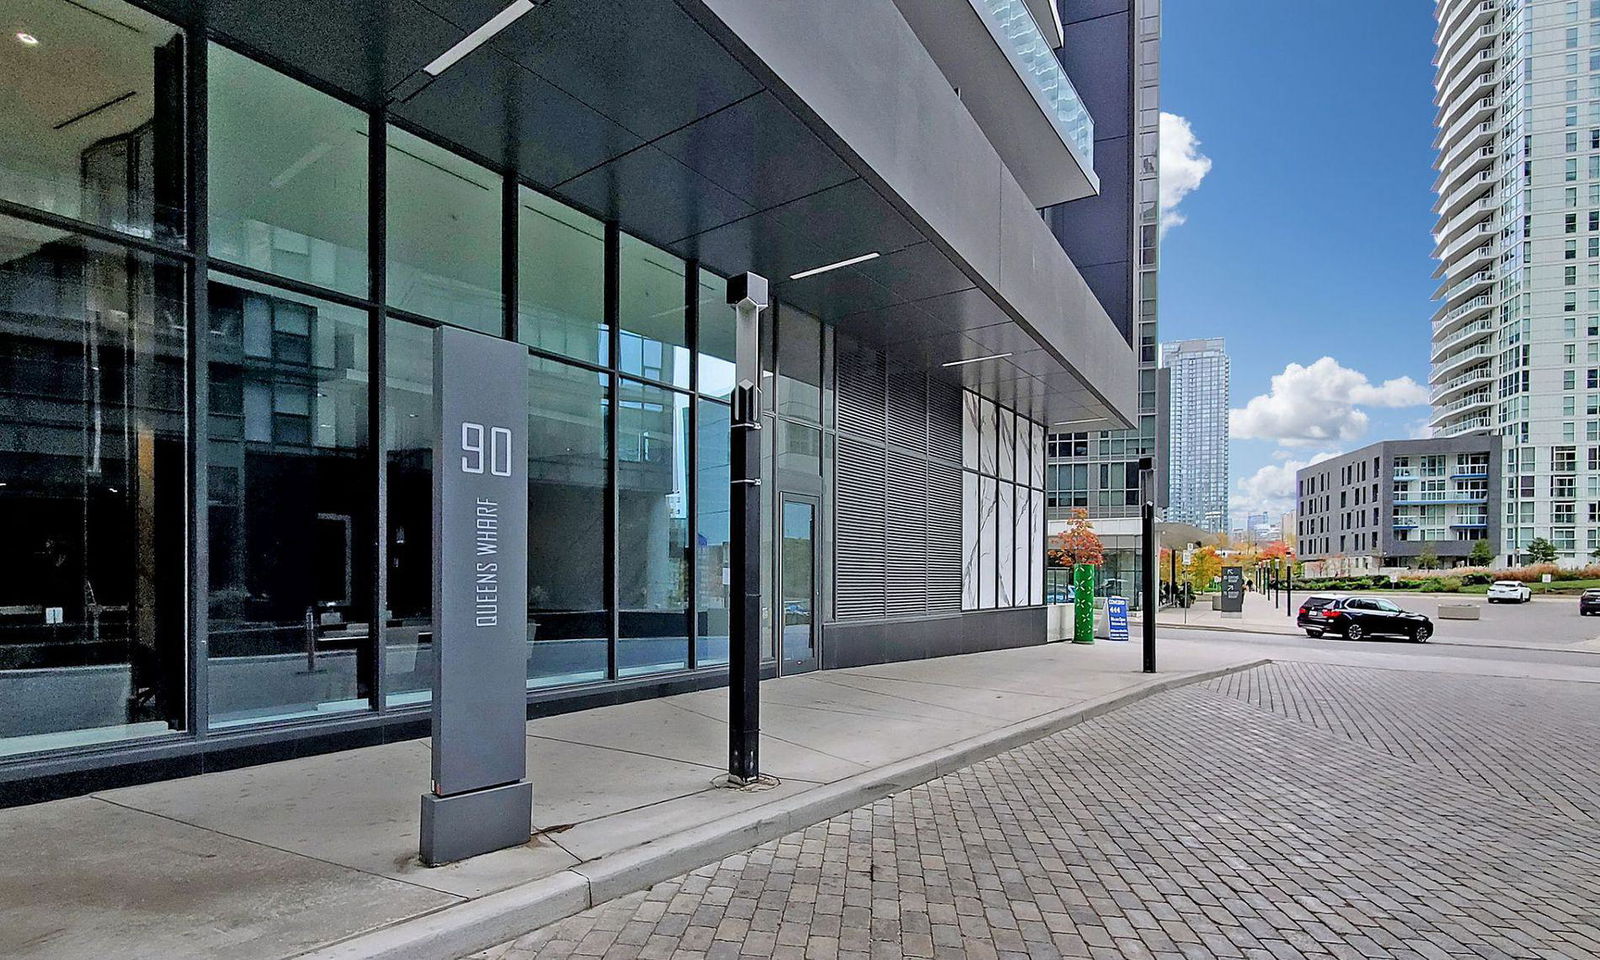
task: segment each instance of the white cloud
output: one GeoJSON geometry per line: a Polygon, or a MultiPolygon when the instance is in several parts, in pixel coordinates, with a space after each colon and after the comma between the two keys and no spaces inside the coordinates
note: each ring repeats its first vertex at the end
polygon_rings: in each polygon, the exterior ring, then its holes
{"type": "Polygon", "coordinates": [[[1233,439],[1265,439],[1296,447],[1333,443],[1349,443],[1365,435],[1370,419],[1362,407],[1403,408],[1427,404],[1430,398],[1426,389],[1408,376],[1373,385],[1364,373],[1345,367],[1326,355],[1309,366],[1291,363],[1271,379],[1270,392],[1252,397],[1243,409],[1230,410],[1230,432],[1233,439]]]}
{"type": "Polygon", "coordinates": [[[1200,143],[1187,119],[1178,115],[1162,112],[1159,118],[1160,206],[1161,210],[1160,229],[1162,233],[1185,222],[1185,216],[1176,208],[1183,199],[1200,186],[1213,165],[1211,159],[1198,151],[1200,143]]]}
{"type": "Polygon", "coordinates": [[[1236,517],[1250,513],[1267,513],[1270,521],[1275,522],[1281,515],[1294,508],[1296,496],[1296,474],[1298,470],[1338,455],[1334,452],[1321,452],[1304,459],[1287,459],[1274,455],[1279,462],[1268,464],[1258,469],[1254,474],[1238,479],[1230,498],[1231,511],[1236,517]]]}

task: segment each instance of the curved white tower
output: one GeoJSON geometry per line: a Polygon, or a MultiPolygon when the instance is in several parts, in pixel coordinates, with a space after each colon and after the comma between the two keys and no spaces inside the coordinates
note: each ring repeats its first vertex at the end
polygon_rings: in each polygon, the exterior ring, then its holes
{"type": "Polygon", "coordinates": [[[1501,436],[1502,562],[1525,559],[1534,540],[1549,540],[1563,564],[1585,562],[1600,549],[1600,3],[1583,0],[1436,0],[1436,225],[1434,235],[1439,280],[1432,334],[1433,434],[1447,438],[1488,431],[1501,436]]]}
{"type": "Polygon", "coordinates": [[[1436,105],[1437,194],[1434,256],[1441,262],[1435,276],[1441,278],[1434,317],[1431,378],[1434,435],[1450,436],[1491,429],[1493,420],[1496,306],[1507,285],[1500,284],[1502,174],[1518,166],[1519,146],[1499,136],[1503,114],[1502,77],[1510,70],[1502,64],[1502,0],[1440,0],[1436,5],[1436,105]]]}

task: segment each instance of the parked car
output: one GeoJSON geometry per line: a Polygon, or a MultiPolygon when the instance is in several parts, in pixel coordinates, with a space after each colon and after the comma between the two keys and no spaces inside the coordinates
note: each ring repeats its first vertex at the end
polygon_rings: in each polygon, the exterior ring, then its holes
{"type": "Polygon", "coordinates": [[[1520,603],[1531,601],[1531,589],[1524,583],[1512,580],[1494,581],[1487,591],[1487,599],[1489,603],[1507,602],[1520,603]]]}
{"type": "Polygon", "coordinates": [[[1402,636],[1417,642],[1426,642],[1434,632],[1431,619],[1422,614],[1404,610],[1384,598],[1313,595],[1304,600],[1298,612],[1297,625],[1312,637],[1320,637],[1327,633],[1336,634],[1350,640],[1362,640],[1369,636],[1385,635],[1402,636]]]}
{"type": "Polygon", "coordinates": [[[1600,589],[1590,588],[1584,590],[1579,599],[1579,611],[1581,616],[1586,616],[1600,612],[1600,589]]]}

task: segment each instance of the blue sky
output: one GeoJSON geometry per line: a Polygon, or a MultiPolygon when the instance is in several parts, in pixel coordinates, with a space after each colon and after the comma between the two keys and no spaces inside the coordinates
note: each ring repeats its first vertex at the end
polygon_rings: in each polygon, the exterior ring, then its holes
{"type": "MultiPolygon", "coordinates": [[[[1432,280],[1432,3],[1419,0],[1169,0],[1163,4],[1162,111],[1186,118],[1211,169],[1175,209],[1184,219],[1163,237],[1159,329],[1163,341],[1223,335],[1232,359],[1232,408],[1239,410],[1261,397],[1235,425],[1232,462],[1236,527],[1247,503],[1285,509],[1294,464],[1382,439],[1411,436],[1425,421],[1432,280]],[[1272,380],[1292,363],[1311,368],[1285,377],[1274,395],[1272,380]]],[[[1184,171],[1165,127],[1163,178],[1176,184],[1184,171]]]]}

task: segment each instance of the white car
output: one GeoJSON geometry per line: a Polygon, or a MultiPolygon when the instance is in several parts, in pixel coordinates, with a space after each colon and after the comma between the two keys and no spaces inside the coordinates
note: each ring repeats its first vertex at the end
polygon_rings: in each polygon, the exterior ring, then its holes
{"type": "Polygon", "coordinates": [[[1487,591],[1487,599],[1489,603],[1504,602],[1522,603],[1531,600],[1531,589],[1524,583],[1517,581],[1506,580],[1494,582],[1487,591]]]}

